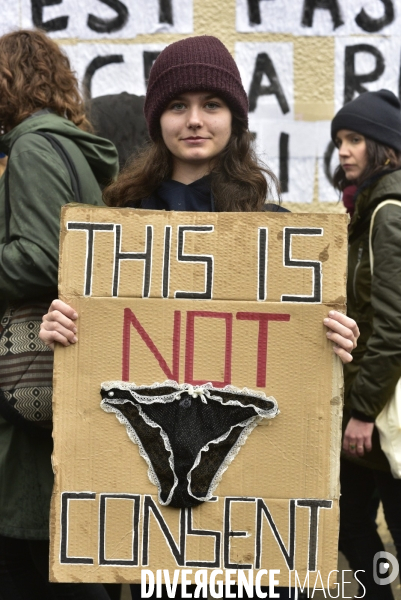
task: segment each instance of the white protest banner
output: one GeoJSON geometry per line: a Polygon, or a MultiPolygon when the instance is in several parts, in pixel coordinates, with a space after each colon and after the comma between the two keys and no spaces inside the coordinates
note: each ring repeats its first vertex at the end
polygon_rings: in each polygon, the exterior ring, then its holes
{"type": "Polygon", "coordinates": [[[299,36],[336,36],[358,34],[370,34],[374,33],[388,35],[397,34],[400,27],[401,17],[400,13],[401,5],[401,0],[254,0],[237,0],[236,26],[238,31],[245,32],[256,32],[287,33],[299,36]]]}
{"type": "MultiPolygon", "coordinates": [[[[38,27],[47,31],[50,36],[57,38],[93,39],[106,38],[121,38],[130,39],[135,38],[137,34],[178,33],[189,33],[193,32],[192,17],[192,3],[185,0],[148,0],[144,2],[139,0],[63,0],[20,0],[12,3],[14,14],[14,26],[26,28],[38,27]]],[[[4,16],[2,12],[2,25],[9,30],[11,23],[4,24],[4,16]]]]}

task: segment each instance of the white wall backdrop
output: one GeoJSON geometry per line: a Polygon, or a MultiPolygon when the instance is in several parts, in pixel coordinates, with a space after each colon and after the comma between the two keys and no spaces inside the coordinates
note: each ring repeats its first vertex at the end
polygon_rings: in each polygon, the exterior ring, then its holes
{"type": "MultiPolygon", "coordinates": [[[[401,45],[401,0],[216,0],[221,21],[216,30],[234,53],[250,103],[250,126],[255,135],[258,151],[282,181],[284,201],[310,204],[316,196],[315,177],[317,173],[318,197],[321,202],[336,202],[338,198],[329,181],[336,164],[336,154],[330,141],[330,116],[344,104],[366,90],[374,91],[385,87],[400,95],[401,45]],[[307,118],[297,107],[303,92],[296,89],[303,68],[308,75],[303,76],[303,91],[323,84],[307,78],[321,59],[319,49],[323,44],[325,48],[324,64],[319,66],[320,74],[326,63],[332,97],[320,99],[320,108],[325,102],[326,110],[313,110],[309,94],[307,118]],[[296,53],[305,41],[316,44],[310,55],[303,55],[301,64],[296,53]],[[220,10],[222,1],[227,10],[220,10]]],[[[77,74],[83,90],[88,97],[126,92],[143,96],[146,91],[146,80],[154,58],[172,38],[166,34],[190,35],[209,32],[208,28],[194,29],[194,14],[196,9],[199,23],[204,18],[203,10],[212,10],[209,0],[12,0],[2,5],[0,34],[21,27],[42,27],[62,44],[77,74]]]]}

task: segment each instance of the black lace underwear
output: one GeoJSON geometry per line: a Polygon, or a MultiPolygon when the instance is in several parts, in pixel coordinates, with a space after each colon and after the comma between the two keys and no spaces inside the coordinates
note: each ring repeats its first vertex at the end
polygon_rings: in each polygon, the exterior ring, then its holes
{"type": "Polygon", "coordinates": [[[141,455],[148,463],[150,480],[158,489],[159,503],[181,508],[195,506],[210,499],[223,474],[251,432],[262,418],[273,418],[279,413],[275,398],[245,389],[240,390],[230,385],[220,390],[209,383],[196,387],[171,381],[149,386],[136,386],[132,383],[117,381],[103,383],[101,387],[101,407],[107,412],[114,412],[121,423],[125,425],[130,439],[137,444],[141,455]]]}

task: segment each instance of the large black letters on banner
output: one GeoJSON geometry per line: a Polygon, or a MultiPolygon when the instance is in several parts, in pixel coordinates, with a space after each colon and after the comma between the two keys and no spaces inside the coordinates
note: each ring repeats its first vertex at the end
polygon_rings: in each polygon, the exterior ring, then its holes
{"type": "Polygon", "coordinates": [[[275,95],[279,104],[283,114],[288,113],[290,109],[273,63],[267,53],[261,53],[257,55],[255,66],[249,92],[249,109],[251,113],[256,109],[259,96],[264,95],[275,95]],[[262,85],[262,79],[265,74],[268,78],[271,84],[268,86],[262,85]]]}
{"type": "Polygon", "coordinates": [[[160,51],[144,51],[143,54],[144,76],[146,86],[148,81],[151,68],[155,60],[156,60],[160,53],[160,51]]]}
{"type": "Polygon", "coordinates": [[[253,568],[253,564],[247,564],[241,563],[239,564],[230,562],[230,542],[232,537],[245,537],[249,534],[245,531],[235,531],[231,530],[231,506],[233,502],[255,502],[255,498],[241,497],[225,497],[224,514],[224,548],[223,552],[224,556],[224,569],[237,569],[248,570],[253,568]]]}
{"type": "Polygon", "coordinates": [[[171,248],[171,236],[172,226],[165,226],[164,241],[163,269],[162,274],[162,298],[168,298],[169,294],[170,274],[171,248]]]}
{"type": "Polygon", "coordinates": [[[215,537],[214,552],[214,561],[192,561],[186,560],[185,566],[189,567],[204,568],[220,568],[220,559],[221,537],[221,532],[213,530],[205,530],[193,529],[192,522],[192,508],[186,509],[187,515],[187,529],[186,534],[191,535],[211,537],[215,537]]]}
{"type": "Polygon", "coordinates": [[[172,4],[171,0],[159,0],[159,22],[162,23],[167,23],[171,25],[173,25],[173,17],[172,4]]]}
{"type": "Polygon", "coordinates": [[[255,569],[261,569],[262,542],[263,526],[262,516],[265,516],[270,526],[272,532],[279,546],[288,568],[290,571],[294,569],[295,549],[295,500],[291,499],[289,502],[289,522],[288,551],[286,548],[276,525],[268,508],[262,498],[257,498],[256,537],[256,546],[255,569]]]}
{"type": "Polygon", "coordinates": [[[330,12],[333,23],[333,28],[335,29],[344,24],[344,21],[342,20],[340,8],[338,4],[337,0],[304,0],[301,24],[306,27],[312,27],[313,23],[314,13],[316,9],[320,9],[329,10],[330,12]]]}
{"type": "Polygon", "coordinates": [[[52,6],[62,4],[62,0],[31,0],[32,21],[35,27],[39,28],[47,32],[53,32],[62,30],[67,29],[69,18],[68,16],[61,16],[50,20],[43,23],[43,8],[47,6],[52,6]]]}
{"type": "Polygon", "coordinates": [[[369,33],[374,33],[382,30],[386,26],[392,23],[395,17],[394,12],[393,0],[381,0],[384,6],[384,14],[382,17],[374,19],[369,16],[363,7],[360,13],[356,16],[355,20],[358,26],[365,31],[369,33]]]}
{"type": "Polygon", "coordinates": [[[144,261],[143,283],[142,292],[142,297],[147,298],[150,294],[152,263],[153,231],[153,225],[146,225],[145,248],[143,252],[121,252],[121,245],[122,229],[121,225],[115,225],[115,257],[114,262],[113,285],[112,296],[117,298],[118,294],[120,277],[120,265],[121,261],[130,261],[137,260],[144,261]]]}
{"type": "Polygon", "coordinates": [[[322,264],[320,261],[298,260],[292,258],[292,236],[319,236],[323,235],[323,228],[306,228],[284,227],[283,261],[285,267],[298,268],[307,268],[312,269],[312,296],[294,295],[281,295],[281,302],[297,302],[322,303],[322,264]]]}
{"type": "Polygon", "coordinates": [[[319,510],[320,508],[327,509],[331,509],[333,504],[331,500],[304,499],[306,500],[297,500],[297,506],[310,508],[309,531],[309,548],[308,567],[308,571],[316,571],[318,544],[318,532],[319,510]]]}
{"type": "Polygon", "coordinates": [[[99,56],[95,57],[89,64],[86,68],[82,84],[85,99],[90,99],[92,96],[91,86],[93,77],[96,71],[103,67],[113,63],[121,63],[125,61],[123,55],[116,55],[99,56]]]}
{"type": "Polygon", "coordinates": [[[268,229],[265,227],[259,227],[258,230],[258,286],[257,301],[265,301],[267,297],[267,268],[268,260],[267,251],[268,229]]]}
{"type": "Polygon", "coordinates": [[[100,494],[99,528],[99,565],[122,566],[138,566],[139,534],[140,500],[140,495],[110,493],[112,494],[100,494]],[[106,507],[107,499],[122,500],[132,500],[134,504],[133,519],[132,559],[110,559],[106,558],[106,507]]]}
{"type": "Polygon", "coordinates": [[[363,85],[363,83],[375,81],[382,75],[385,69],[385,62],[382,53],[374,46],[367,44],[357,44],[355,45],[345,47],[344,84],[344,104],[352,100],[353,100],[355,92],[360,94],[369,90],[363,85]],[[355,55],[360,52],[371,54],[376,60],[375,68],[370,73],[360,74],[355,74],[355,55]]]}
{"type": "Polygon", "coordinates": [[[185,291],[175,291],[174,298],[200,299],[211,299],[213,291],[214,267],[214,255],[193,255],[184,253],[185,239],[186,232],[203,233],[209,233],[214,231],[214,225],[196,226],[197,225],[189,226],[179,225],[178,229],[177,262],[202,263],[205,265],[205,288],[204,292],[197,292],[193,291],[189,292],[185,291]]]}
{"type": "Polygon", "coordinates": [[[91,14],[88,15],[87,24],[89,28],[98,33],[112,33],[121,30],[127,23],[129,16],[128,10],[125,4],[118,0],[98,0],[113,9],[117,13],[116,17],[109,19],[103,19],[91,14]]]}
{"type": "Polygon", "coordinates": [[[86,248],[85,282],[84,285],[84,296],[91,296],[92,288],[93,261],[95,232],[110,231],[114,232],[114,224],[79,222],[67,222],[67,230],[87,231],[86,248]]]}
{"type": "Polygon", "coordinates": [[[93,565],[94,563],[93,558],[87,557],[74,557],[68,556],[68,543],[69,521],[69,502],[72,500],[96,500],[96,493],[88,492],[63,492],[61,495],[61,513],[60,517],[61,525],[60,550],[60,564],[84,564],[93,565]]]}
{"type": "Polygon", "coordinates": [[[145,494],[143,508],[143,528],[142,551],[142,566],[149,566],[149,548],[150,534],[149,530],[150,524],[150,512],[151,510],[175,559],[178,566],[185,566],[186,527],[186,518],[185,509],[180,509],[180,518],[179,545],[177,545],[166,522],[151,496],[145,494]]]}

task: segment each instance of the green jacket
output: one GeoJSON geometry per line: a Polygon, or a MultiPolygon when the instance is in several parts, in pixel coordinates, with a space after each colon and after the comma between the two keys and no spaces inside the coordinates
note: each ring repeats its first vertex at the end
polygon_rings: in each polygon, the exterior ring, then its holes
{"type": "Polygon", "coordinates": [[[72,122],[53,114],[40,114],[24,121],[0,139],[0,151],[7,154],[11,145],[19,138],[13,147],[9,173],[11,210],[10,232],[13,240],[9,244],[5,244],[5,203],[4,176],[0,180],[0,303],[4,311],[4,304],[8,301],[54,294],[57,290],[58,250],[60,209],[66,203],[75,201],[68,172],[62,160],[47,140],[37,135],[28,134],[37,131],[45,131],[56,135],[70,154],[78,172],[83,202],[94,205],[102,205],[100,185],[104,185],[117,175],[117,153],[113,144],[104,139],[80,130],[72,122]]]}
{"type": "MultiPolygon", "coordinates": [[[[401,207],[394,205],[385,205],[376,214],[372,236],[374,263],[373,277],[371,277],[369,254],[369,228],[372,212],[379,202],[388,199],[401,200],[401,169],[384,175],[362,191],[357,198],[355,213],[350,223],[347,296],[348,307],[347,312],[358,324],[361,333],[356,350],[353,353],[354,361],[344,366],[345,382],[345,396],[344,427],[351,416],[367,421],[373,422],[393,393],[396,384],[401,375],[401,207]]],[[[389,469],[387,461],[381,451],[376,428],[373,439],[373,450],[360,460],[369,467],[389,469]]]]}
{"type": "MultiPolygon", "coordinates": [[[[13,147],[9,167],[11,214],[10,226],[11,242],[7,244],[5,238],[5,200],[4,177],[0,178],[0,317],[8,301],[32,298],[57,294],[59,231],[60,209],[66,203],[75,201],[68,172],[62,160],[47,140],[39,136],[28,134],[39,130],[55,134],[70,154],[78,173],[83,201],[93,205],[102,205],[101,186],[116,176],[118,169],[117,152],[113,144],[106,140],[80,130],[71,122],[54,114],[39,114],[27,119],[0,139],[0,150],[7,154],[11,145],[20,136],[13,147]]],[[[48,539],[50,499],[53,481],[50,457],[52,450],[52,434],[37,436],[28,434],[0,418],[0,535],[22,539],[48,539]]]]}

